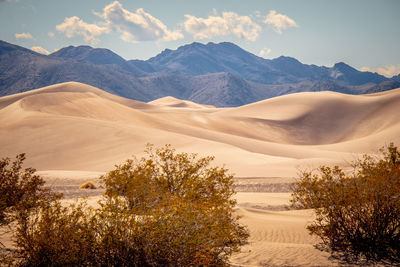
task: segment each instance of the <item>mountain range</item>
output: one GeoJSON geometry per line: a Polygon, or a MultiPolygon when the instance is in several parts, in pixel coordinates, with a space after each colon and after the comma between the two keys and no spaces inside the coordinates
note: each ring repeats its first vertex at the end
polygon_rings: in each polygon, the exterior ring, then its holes
{"type": "Polygon", "coordinates": [[[42,55],[28,49],[2,41],[0,41],[0,97],[63,82],[76,81],[97,87],[114,94],[133,99],[146,102],[166,96],[171,96],[204,104],[220,107],[238,106],[281,95],[298,92],[327,90],[351,94],[362,94],[383,91],[400,87],[400,76],[388,78],[376,73],[361,72],[342,62],[329,67],[303,64],[294,58],[282,56],[274,59],[264,59],[248,52],[233,43],[194,43],[182,46],[175,50],[166,49],[156,56],[147,60],[126,60],[110,50],[102,48],[93,48],[89,46],[68,46],[48,55],[42,55]]]}

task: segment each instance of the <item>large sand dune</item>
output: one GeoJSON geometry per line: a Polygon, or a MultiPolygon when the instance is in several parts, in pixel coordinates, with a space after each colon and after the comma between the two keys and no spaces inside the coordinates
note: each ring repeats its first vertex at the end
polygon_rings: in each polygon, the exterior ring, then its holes
{"type": "Polygon", "coordinates": [[[391,141],[399,143],[400,139],[400,90],[393,90],[382,94],[354,96],[329,92],[292,94],[263,101],[236,108],[219,109],[169,97],[148,103],[144,103],[115,96],[90,86],[72,82],[52,86],[20,94],[0,98],[0,143],[2,156],[11,156],[21,152],[27,152],[30,164],[44,170],[74,170],[105,171],[132,155],[141,153],[146,143],[153,143],[159,145],[170,143],[180,150],[193,151],[203,154],[212,154],[216,156],[218,163],[224,163],[238,176],[293,176],[296,172],[295,166],[324,162],[337,162],[353,157],[356,153],[376,152],[377,148],[391,141]]]}
{"type": "MultiPolygon", "coordinates": [[[[19,94],[0,98],[0,157],[12,157],[21,152],[27,153],[27,165],[35,167],[48,178],[67,173],[71,178],[84,173],[83,179],[111,169],[115,165],[134,155],[140,156],[147,142],[160,146],[170,142],[177,150],[215,156],[217,164],[225,164],[245,187],[250,177],[257,177],[258,184],[274,180],[285,184],[296,176],[297,168],[313,168],[322,164],[339,164],[353,159],[362,153],[374,153],[382,146],[391,142],[400,143],[400,89],[377,94],[353,96],[330,92],[300,93],[278,97],[236,108],[216,108],[168,97],[147,103],[121,98],[84,84],[72,82],[43,88],[19,94]]],[[[243,215],[243,222],[249,226],[251,233],[250,244],[244,252],[232,258],[234,264],[246,266],[274,265],[332,265],[325,254],[313,248],[316,240],[308,236],[304,227],[312,218],[310,211],[286,212],[278,209],[289,199],[289,193],[283,196],[263,193],[238,193],[238,212],[243,215]]],[[[54,182],[72,181],[68,179],[49,180],[54,182]]]]}

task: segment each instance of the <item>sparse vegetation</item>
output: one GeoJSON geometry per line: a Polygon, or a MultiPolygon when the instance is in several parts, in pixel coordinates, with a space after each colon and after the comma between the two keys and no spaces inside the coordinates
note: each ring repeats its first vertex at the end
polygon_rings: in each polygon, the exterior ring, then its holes
{"type": "Polygon", "coordinates": [[[16,213],[31,209],[39,205],[43,201],[54,195],[47,190],[43,188],[44,180],[39,176],[35,174],[36,170],[32,168],[23,169],[23,163],[26,158],[24,154],[19,154],[11,164],[10,158],[3,158],[0,162],[0,226],[8,225],[10,223],[15,220],[16,213]]]}
{"type": "Polygon", "coordinates": [[[90,181],[88,181],[79,186],[79,189],[95,189],[97,188],[94,182],[90,181]]]}
{"type": "Polygon", "coordinates": [[[333,255],[345,260],[358,262],[364,260],[370,262],[385,262],[393,264],[400,264],[400,151],[395,145],[391,144],[381,150],[383,157],[364,156],[362,160],[354,162],[354,171],[348,174],[338,167],[320,167],[319,172],[315,173],[306,171],[301,173],[299,181],[294,184],[291,203],[293,208],[314,209],[317,217],[312,224],[307,227],[311,234],[319,236],[322,240],[322,248],[329,249],[333,255]]]}
{"type": "MultiPolygon", "coordinates": [[[[24,154],[19,154],[12,163],[10,158],[3,158],[0,162],[0,220],[1,234],[3,234],[10,230],[11,225],[15,222],[19,222],[23,221],[36,209],[40,206],[61,197],[61,195],[55,194],[44,188],[43,189],[44,181],[40,176],[35,174],[36,170],[32,168],[23,169],[23,164],[26,158],[24,154]]],[[[4,246],[0,241],[0,265],[11,265],[15,260],[15,258],[4,250],[4,246]]],[[[22,227],[27,225],[21,225],[22,227]]]]}
{"type": "Polygon", "coordinates": [[[144,266],[228,266],[228,256],[239,250],[241,245],[245,244],[249,234],[244,226],[240,225],[233,209],[236,203],[231,197],[234,193],[232,176],[227,173],[227,168],[211,167],[212,157],[199,158],[185,153],[177,153],[169,146],[156,149],[149,145],[146,158],[128,160],[100,179],[105,183],[106,190],[98,208],[90,208],[84,203],[64,207],[59,199],[55,198],[44,201],[17,218],[15,237],[17,249],[13,254],[13,264],[23,266],[144,266]]]}
{"type": "Polygon", "coordinates": [[[12,265],[23,266],[76,266],[93,265],[96,261],[96,251],[98,247],[96,243],[96,233],[94,227],[96,223],[93,216],[93,210],[84,203],[68,206],[63,206],[59,198],[46,202],[32,210],[25,216],[20,216],[17,221],[14,237],[15,244],[17,249],[12,253],[12,265]]]}
{"type": "Polygon", "coordinates": [[[198,158],[195,154],[191,155],[184,153],[177,154],[168,146],[155,150],[150,146],[147,151],[148,157],[140,160],[129,160],[109,173],[103,178],[106,188],[105,196],[106,200],[103,205],[104,210],[111,212],[110,218],[115,218],[114,214],[122,210],[136,217],[131,223],[142,232],[146,232],[144,243],[139,246],[150,253],[145,261],[153,264],[187,266],[191,264],[221,266],[227,264],[227,257],[240,248],[246,241],[248,234],[244,227],[238,223],[238,217],[233,214],[233,209],[236,203],[231,197],[234,193],[232,176],[227,174],[227,169],[209,166],[213,157],[198,158]]]}

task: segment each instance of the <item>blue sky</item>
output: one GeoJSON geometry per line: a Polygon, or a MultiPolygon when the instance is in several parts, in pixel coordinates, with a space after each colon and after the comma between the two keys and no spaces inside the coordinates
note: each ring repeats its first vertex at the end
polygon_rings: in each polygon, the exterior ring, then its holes
{"type": "Polygon", "coordinates": [[[114,1],[92,0],[0,0],[0,39],[45,53],[70,45],[88,45],[107,48],[112,50],[126,59],[147,59],[167,48],[174,49],[182,45],[196,41],[202,43],[227,41],[235,43],[244,49],[265,58],[275,58],[282,55],[294,57],[303,63],[330,66],[337,62],[343,61],[358,69],[376,71],[387,76],[400,73],[400,0],[337,0],[333,1],[321,0],[248,0],[244,1],[228,0],[204,0],[200,1],[184,0],[162,1],[148,0],[114,1]]]}

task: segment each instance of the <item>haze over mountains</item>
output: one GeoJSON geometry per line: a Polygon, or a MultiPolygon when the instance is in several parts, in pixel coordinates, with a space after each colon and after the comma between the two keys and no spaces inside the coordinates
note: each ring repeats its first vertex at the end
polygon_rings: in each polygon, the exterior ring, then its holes
{"type": "Polygon", "coordinates": [[[9,95],[63,82],[76,81],[97,87],[114,94],[133,99],[146,102],[166,96],[172,96],[177,98],[220,107],[238,106],[289,93],[328,90],[351,94],[361,94],[382,91],[400,87],[399,77],[387,78],[376,73],[361,72],[344,63],[337,63],[332,68],[303,64],[294,58],[282,56],[271,60],[256,56],[231,43],[210,43],[206,44],[194,43],[182,46],[175,50],[166,49],[158,55],[148,60],[126,60],[108,49],[94,48],[88,46],[66,47],[46,56],[15,45],[0,41],[0,96],[9,95]]]}

